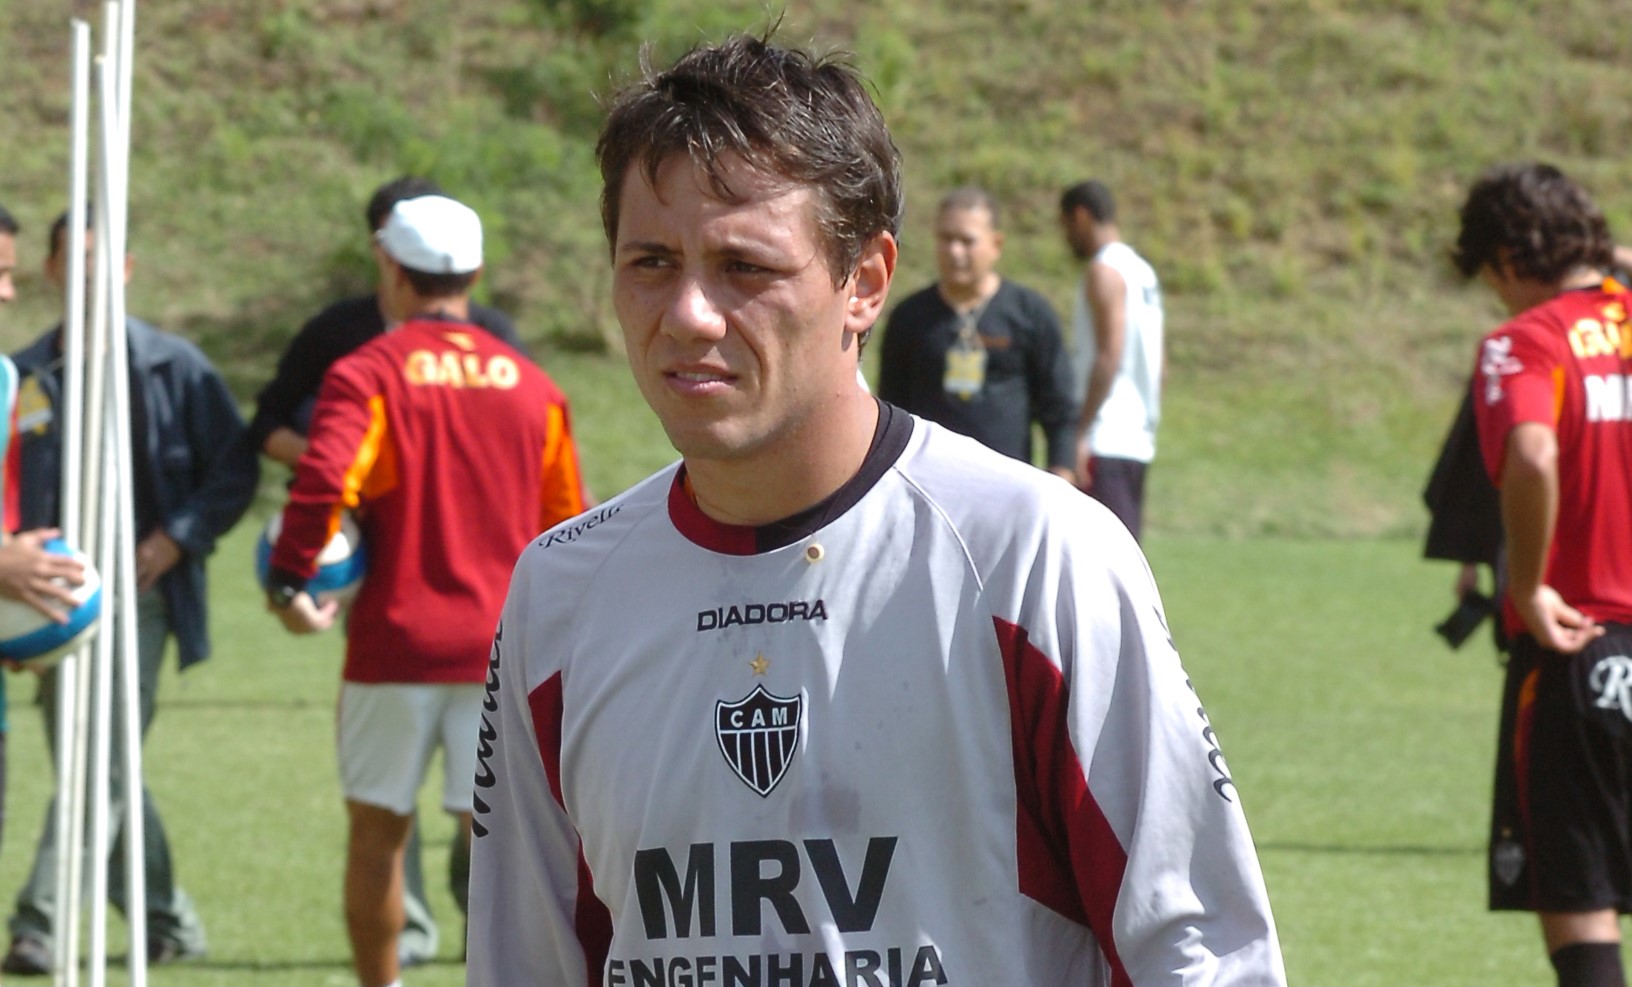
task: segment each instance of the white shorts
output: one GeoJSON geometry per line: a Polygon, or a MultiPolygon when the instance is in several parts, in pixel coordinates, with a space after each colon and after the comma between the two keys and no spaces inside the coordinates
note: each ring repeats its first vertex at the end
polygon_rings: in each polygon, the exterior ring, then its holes
{"type": "Polygon", "coordinates": [[[347,800],[377,806],[404,816],[414,814],[419,790],[436,747],[443,748],[445,770],[443,808],[452,813],[471,813],[476,761],[476,748],[484,686],[480,684],[366,684],[343,682],[337,718],[337,746],[342,792],[347,800]]]}

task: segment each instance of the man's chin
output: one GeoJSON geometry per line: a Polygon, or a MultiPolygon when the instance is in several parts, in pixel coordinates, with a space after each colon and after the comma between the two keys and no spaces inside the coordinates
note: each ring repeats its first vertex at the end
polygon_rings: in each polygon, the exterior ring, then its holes
{"type": "Polygon", "coordinates": [[[732,423],[720,422],[705,424],[664,422],[664,428],[673,448],[688,462],[712,461],[727,462],[744,458],[753,452],[754,445],[741,427],[732,423]]]}

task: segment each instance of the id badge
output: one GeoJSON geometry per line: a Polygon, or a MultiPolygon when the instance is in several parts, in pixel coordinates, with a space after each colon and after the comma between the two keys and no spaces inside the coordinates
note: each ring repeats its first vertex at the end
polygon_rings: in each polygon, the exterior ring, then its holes
{"type": "Polygon", "coordinates": [[[980,393],[984,385],[987,354],[985,348],[977,344],[971,347],[958,344],[947,350],[943,386],[947,394],[970,401],[980,393]]]}

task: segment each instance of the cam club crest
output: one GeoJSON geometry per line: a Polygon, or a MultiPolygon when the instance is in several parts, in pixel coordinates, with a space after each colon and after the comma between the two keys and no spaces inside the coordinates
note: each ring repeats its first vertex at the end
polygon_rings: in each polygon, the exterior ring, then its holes
{"type": "Polygon", "coordinates": [[[735,703],[716,702],[716,738],[726,761],[736,775],[762,798],[768,796],[785,775],[798,749],[799,730],[803,701],[802,696],[787,698],[772,695],[760,684],[751,693],[735,703]]]}

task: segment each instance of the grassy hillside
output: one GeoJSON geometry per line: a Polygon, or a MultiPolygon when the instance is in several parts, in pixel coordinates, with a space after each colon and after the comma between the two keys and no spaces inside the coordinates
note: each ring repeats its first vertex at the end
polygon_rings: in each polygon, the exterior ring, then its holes
{"type": "MultiPolygon", "coordinates": [[[[1098,174],[1120,193],[1126,233],[1164,275],[1171,312],[1170,408],[1152,486],[1151,527],[1168,533],[1359,535],[1415,533],[1422,522],[1416,497],[1477,337],[1499,314],[1478,292],[1451,283],[1443,260],[1461,190],[1489,162],[1532,155],[1556,161],[1592,186],[1623,231],[1632,205],[1613,177],[1632,112],[1610,32],[1617,4],[1571,0],[1540,6],[1485,0],[1046,3],[1035,0],[885,0],[849,15],[803,1],[787,7],[781,37],[847,48],[874,82],[907,161],[909,203],[901,291],[930,279],[929,210],[951,183],[986,183],[1009,209],[1006,270],[1068,308],[1075,270],[1056,233],[1054,201],[1064,183],[1098,174]]],[[[595,95],[636,66],[641,39],[665,58],[698,39],[765,23],[764,5],[733,0],[229,0],[145,0],[138,15],[133,308],[204,343],[248,400],[300,319],[335,294],[368,286],[360,203],[377,181],[406,170],[433,174],[483,212],[491,232],[489,297],[512,311],[585,413],[587,471],[609,493],[670,456],[600,343],[612,333],[591,150],[599,116],[595,95]]],[[[44,223],[63,205],[67,11],[99,21],[99,5],[0,3],[0,198],[26,221],[23,264],[38,262],[44,223]]],[[[37,276],[0,324],[0,340],[14,345],[52,317],[52,303],[37,276]]]]}

